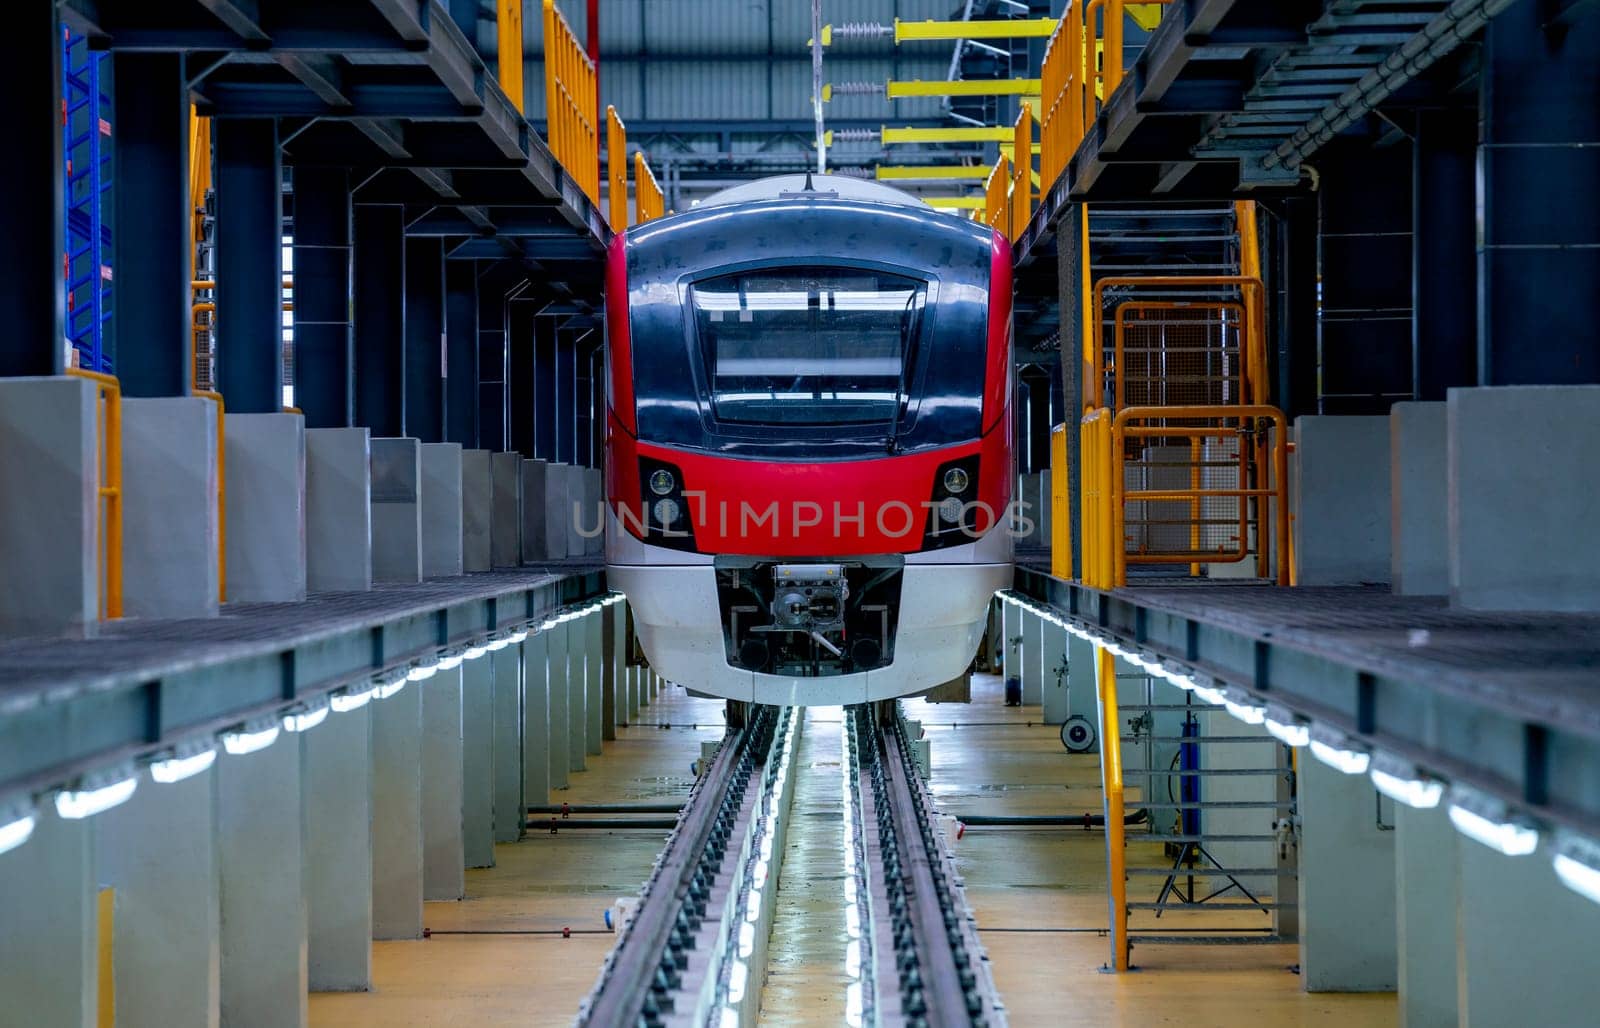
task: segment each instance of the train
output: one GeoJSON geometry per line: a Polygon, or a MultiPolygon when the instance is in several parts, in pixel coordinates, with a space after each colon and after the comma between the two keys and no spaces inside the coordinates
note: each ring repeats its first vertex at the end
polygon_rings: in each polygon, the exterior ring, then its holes
{"type": "Polygon", "coordinates": [[[829,175],[786,175],[730,187],[687,210],[631,227],[610,245],[606,274],[606,573],[631,606],[636,638],[651,666],[667,680],[734,704],[831,705],[876,702],[924,692],[965,675],[982,638],[992,596],[1011,582],[1014,463],[1011,254],[1005,235],[876,182],[829,175]]]}

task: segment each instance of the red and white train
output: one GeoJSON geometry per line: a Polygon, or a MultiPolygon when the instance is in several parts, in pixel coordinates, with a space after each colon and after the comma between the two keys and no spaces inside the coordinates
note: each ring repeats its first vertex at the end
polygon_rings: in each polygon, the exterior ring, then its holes
{"type": "Polygon", "coordinates": [[[617,236],[610,251],[606,295],[610,361],[606,427],[608,581],[628,596],[642,648],[658,673],[693,690],[742,702],[815,705],[876,701],[920,692],[963,675],[980,644],[991,595],[1011,582],[1012,541],[1006,521],[1014,478],[1011,399],[1011,255],[1007,239],[985,226],[942,213],[893,188],[832,176],[783,176],[725,190],[690,211],[645,223],[617,236]]]}

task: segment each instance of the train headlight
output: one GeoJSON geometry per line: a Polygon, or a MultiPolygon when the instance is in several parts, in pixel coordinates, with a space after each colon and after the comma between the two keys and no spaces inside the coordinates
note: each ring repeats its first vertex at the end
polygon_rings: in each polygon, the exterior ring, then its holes
{"type": "Polygon", "coordinates": [[[959,498],[952,496],[941,501],[938,508],[941,519],[947,523],[954,525],[960,522],[963,509],[963,504],[959,498]]]}
{"type": "Polygon", "coordinates": [[[943,481],[944,487],[949,493],[959,495],[966,491],[970,483],[969,475],[965,470],[959,467],[951,467],[944,472],[943,481]]]}
{"type": "Polygon", "coordinates": [[[664,526],[670,526],[678,520],[681,512],[679,504],[674,499],[667,498],[656,501],[653,507],[653,513],[658,523],[664,526]]]}
{"type": "MultiPolygon", "coordinates": [[[[659,496],[665,496],[671,493],[676,487],[676,482],[672,473],[665,469],[657,469],[649,476],[648,483],[652,492],[659,496]]],[[[660,509],[659,503],[656,509],[660,509]]]]}

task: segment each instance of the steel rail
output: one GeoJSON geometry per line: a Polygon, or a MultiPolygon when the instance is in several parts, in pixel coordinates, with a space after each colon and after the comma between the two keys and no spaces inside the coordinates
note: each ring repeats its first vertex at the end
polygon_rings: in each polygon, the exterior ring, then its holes
{"type": "Polygon", "coordinates": [[[686,938],[706,915],[705,903],[728,854],[732,826],[746,806],[749,790],[761,787],[765,777],[755,769],[767,760],[778,719],[777,708],[758,707],[743,730],[730,733],[695,786],[642,894],[637,909],[603,967],[599,982],[578,1013],[577,1024],[601,1026],[658,1024],[673,1013],[673,999],[684,985],[681,958],[686,938]]]}

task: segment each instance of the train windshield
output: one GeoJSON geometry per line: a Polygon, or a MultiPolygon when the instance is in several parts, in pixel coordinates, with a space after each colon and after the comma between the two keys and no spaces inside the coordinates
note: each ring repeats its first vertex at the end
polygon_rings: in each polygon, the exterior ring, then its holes
{"type": "Polygon", "coordinates": [[[718,422],[777,426],[891,424],[899,420],[907,402],[907,379],[926,301],[926,282],[883,272],[841,268],[797,267],[754,271],[701,280],[689,292],[705,365],[713,416],[718,422]]]}

